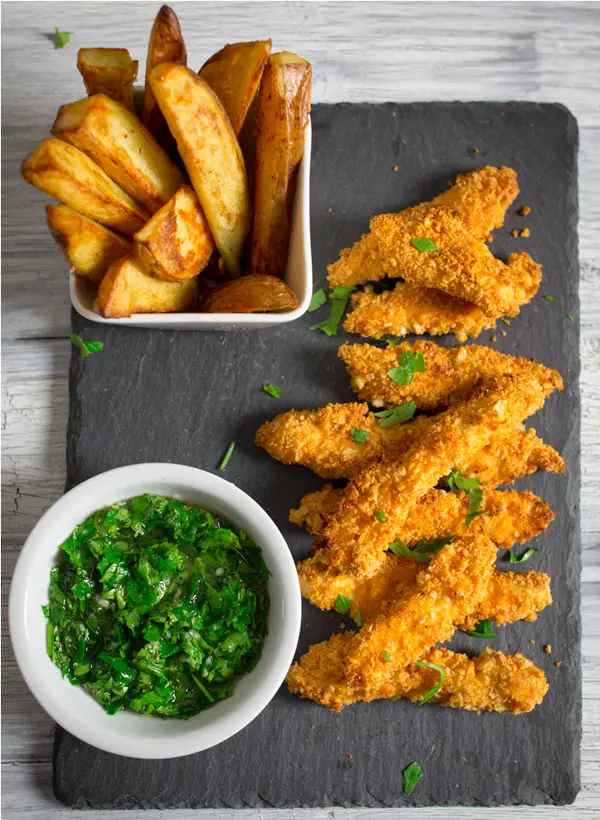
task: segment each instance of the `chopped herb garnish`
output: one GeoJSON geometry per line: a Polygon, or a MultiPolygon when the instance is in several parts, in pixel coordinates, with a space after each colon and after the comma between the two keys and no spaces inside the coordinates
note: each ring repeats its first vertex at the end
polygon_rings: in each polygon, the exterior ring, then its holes
{"type": "Polygon", "coordinates": [[[386,516],[384,512],[379,511],[375,513],[375,517],[380,521],[383,522],[386,520],[386,516]]]}
{"type": "Polygon", "coordinates": [[[425,695],[423,699],[419,701],[419,707],[431,700],[441,689],[446,677],[445,670],[440,666],[436,664],[418,661],[414,664],[420,667],[429,668],[439,672],[440,677],[436,685],[425,695]]]}
{"type": "Polygon", "coordinates": [[[58,27],[55,27],[55,49],[59,49],[64,47],[65,45],[69,43],[72,32],[64,32],[60,31],[58,27]]]}
{"type": "Polygon", "coordinates": [[[411,244],[421,252],[433,252],[438,250],[434,242],[429,238],[411,238],[411,244]]]}
{"type": "Polygon", "coordinates": [[[575,321],[574,317],[569,313],[567,313],[566,316],[571,322],[575,321]]]}
{"type": "Polygon", "coordinates": [[[223,472],[226,468],[233,452],[235,445],[235,441],[231,441],[229,444],[224,456],[219,466],[219,470],[223,472]]]}
{"type": "Polygon", "coordinates": [[[448,536],[428,541],[424,540],[420,541],[414,548],[409,548],[401,539],[397,539],[388,545],[388,549],[394,554],[400,557],[406,557],[425,564],[445,546],[452,542],[455,536],[448,536]]]}
{"type": "Polygon", "coordinates": [[[399,366],[386,371],[388,376],[394,383],[400,387],[410,384],[413,380],[414,373],[427,371],[423,355],[420,351],[413,355],[412,351],[405,351],[400,355],[399,362],[399,366]]]}
{"type": "Polygon", "coordinates": [[[69,336],[71,343],[80,350],[82,360],[87,359],[91,353],[102,351],[104,348],[104,343],[99,341],[86,341],[79,335],[74,333],[70,333],[69,336]]]}
{"type": "Polygon", "coordinates": [[[314,312],[319,309],[326,304],[327,300],[327,295],[325,290],[322,288],[313,293],[311,299],[310,303],[307,309],[307,312],[314,312]]]}
{"type": "Polygon", "coordinates": [[[271,396],[275,398],[281,398],[282,392],[282,388],[266,383],[262,385],[263,391],[271,396]]]}
{"type": "Polygon", "coordinates": [[[354,442],[359,443],[364,443],[369,439],[371,435],[370,431],[359,428],[352,428],[351,433],[351,437],[354,442]]]}
{"type": "Polygon", "coordinates": [[[468,635],[475,638],[486,639],[492,639],[498,636],[492,632],[490,627],[491,623],[490,619],[485,619],[478,622],[473,630],[462,630],[468,635]]]}
{"type": "Polygon", "coordinates": [[[548,301],[551,302],[555,301],[554,297],[550,295],[544,295],[544,297],[543,298],[548,301]]]}
{"type": "Polygon", "coordinates": [[[333,291],[331,295],[331,310],[328,319],[316,325],[310,327],[310,330],[320,330],[329,336],[337,336],[338,331],[338,327],[342,319],[349,299],[350,293],[356,289],[355,286],[337,286],[333,291]]]}
{"type": "Polygon", "coordinates": [[[391,659],[388,652],[386,650],[382,650],[382,655],[384,662],[389,663],[391,662],[391,659]]]}
{"type": "Polygon", "coordinates": [[[423,776],[423,772],[421,767],[415,760],[403,770],[403,792],[405,796],[409,796],[423,776]]]}
{"type": "Polygon", "coordinates": [[[359,608],[353,617],[353,619],[355,623],[358,627],[362,627],[363,623],[361,613],[359,608]]]}
{"type": "Polygon", "coordinates": [[[520,557],[516,557],[512,551],[513,550],[508,550],[508,558],[510,563],[519,563],[527,561],[533,554],[539,551],[539,549],[531,547],[527,549],[520,557]]]}
{"type": "Polygon", "coordinates": [[[352,599],[345,596],[340,593],[336,598],[335,607],[336,611],[342,615],[346,614],[349,610],[352,604],[352,599]]]}
{"type": "Polygon", "coordinates": [[[398,345],[400,340],[399,339],[389,338],[384,338],[383,340],[389,348],[390,347],[394,347],[398,345]]]}
{"type": "Polygon", "coordinates": [[[381,428],[408,421],[413,417],[416,410],[416,404],[413,400],[397,407],[375,413],[374,415],[382,420],[380,423],[381,428]]]}
{"type": "Polygon", "coordinates": [[[449,475],[447,479],[449,488],[452,492],[466,491],[469,497],[469,506],[463,529],[467,528],[473,520],[481,515],[485,514],[486,510],[480,510],[483,497],[483,491],[481,487],[479,478],[471,478],[463,476],[456,467],[449,475]]]}

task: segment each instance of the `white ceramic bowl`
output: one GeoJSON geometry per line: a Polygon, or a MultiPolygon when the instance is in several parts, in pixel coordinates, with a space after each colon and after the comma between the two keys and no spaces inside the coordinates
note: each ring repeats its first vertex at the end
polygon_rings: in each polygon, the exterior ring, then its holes
{"type": "Polygon", "coordinates": [[[294,205],[289,254],[284,280],[295,294],[301,304],[293,311],[277,313],[231,314],[216,314],[192,312],[157,314],[137,314],[127,318],[105,319],[93,310],[95,288],[84,278],[70,273],[70,295],[73,306],[80,315],[96,323],[163,329],[194,330],[213,330],[220,331],[241,329],[245,330],[265,328],[294,321],[305,313],[310,303],[313,284],[310,227],[310,169],[312,134],[310,120],[305,131],[305,142],[303,156],[299,170],[296,194],[294,205]]]}
{"type": "Polygon", "coordinates": [[[226,740],[251,722],[267,705],[280,687],[291,664],[299,635],[301,608],[299,584],[293,559],[279,530],[260,506],[236,486],[218,476],[190,467],[171,464],[139,464],[115,469],[85,481],[64,495],[44,514],[31,533],[22,550],[13,576],[9,605],[10,631],[15,654],[25,681],[40,704],[57,723],[82,740],[108,752],[138,758],[170,758],[198,752],[226,740]],[[110,716],[82,687],[72,685],[49,659],[46,650],[46,622],[41,608],[48,600],[49,574],[57,556],[59,546],[78,524],[95,511],[145,492],[178,498],[227,518],[246,531],[261,548],[272,577],[269,581],[270,611],[267,635],[260,660],[252,672],[240,678],[232,696],[188,720],[155,718],[125,711],[110,716]]]}

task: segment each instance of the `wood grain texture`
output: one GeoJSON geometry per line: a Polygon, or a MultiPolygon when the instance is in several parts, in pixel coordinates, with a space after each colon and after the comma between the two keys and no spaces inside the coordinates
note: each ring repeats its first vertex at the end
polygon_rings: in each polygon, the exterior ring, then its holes
{"type": "MultiPolygon", "coordinates": [[[[226,42],[272,36],[274,47],[297,51],[314,63],[314,101],[399,101],[472,99],[560,101],[578,118],[580,133],[580,208],[582,413],[583,652],[584,733],[582,751],[582,791],[574,806],[560,809],[495,809],[494,817],[590,817],[600,811],[600,632],[597,614],[600,603],[600,303],[597,295],[600,278],[600,137],[600,5],[595,3],[295,3],[180,3],[177,7],[193,67],[226,42]]],[[[64,456],[66,420],[69,310],[66,266],[44,226],[44,197],[19,179],[19,162],[46,135],[59,105],[84,95],[75,64],[76,49],[83,45],[127,46],[143,68],[147,39],[158,3],[114,3],[5,3],[2,8],[3,264],[3,522],[4,537],[3,592],[7,590],[19,546],[37,518],[62,491],[65,477],[64,456]],[[57,52],[48,38],[56,25],[73,33],[71,44],[57,52]]],[[[55,803],[50,792],[52,723],[29,694],[16,668],[3,619],[3,807],[6,817],[55,820],[73,814],[55,803]]],[[[362,820],[378,816],[399,817],[399,811],[259,811],[244,816],[269,820],[311,817],[362,820]]],[[[194,812],[114,812],[112,818],[189,820],[194,812]]],[[[475,809],[419,810],[419,818],[475,818],[482,815],[475,809]]],[[[232,812],[211,811],[208,816],[222,820],[232,812]]],[[[99,812],[85,815],[97,820],[99,812]]]]}

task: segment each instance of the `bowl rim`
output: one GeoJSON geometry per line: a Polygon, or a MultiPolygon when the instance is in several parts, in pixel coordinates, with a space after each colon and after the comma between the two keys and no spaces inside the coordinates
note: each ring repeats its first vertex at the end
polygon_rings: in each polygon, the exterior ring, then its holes
{"type": "MultiPolygon", "coordinates": [[[[23,545],[12,578],[8,606],[10,635],[17,664],[30,691],[43,708],[58,724],[81,740],[106,752],[143,759],[160,759],[177,757],[205,750],[228,739],[246,726],[259,715],[272,699],[282,684],[293,660],[300,632],[301,608],[300,588],[294,560],[283,536],[266,511],[243,490],[220,476],[186,465],[159,462],[133,464],[106,471],[82,482],[64,494],[41,516],[23,545]],[[30,582],[41,562],[53,561],[59,546],[46,532],[65,524],[66,511],[87,510],[75,516],[80,523],[94,511],[150,490],[143,490],[143,484],[152,485],[159,481],[165,483],[164,495],[175,497],[182,495],[169,487],[188,488],[190,493],[205,495],[240,510],[240,518],[252,519],[252,524],[265,537],[257,540],[281,597],[281,607],[285,616],[279,619],[268,658],[263,654],[255,669],[240,678],[238,685],[261,668],[263,680],[253,687],[248,697],[235,702],[235,695],[200,713],[204,717],[220,706],[222,714],[208,726],[189,729],[193,719],[177,721],[138,715],[128,710],[110,716],[80,687],[75,687],[65,678],[53,678],[47,674],[50,666],[58,670],[44,652],[44,662],[30,650],[33,635],[46,624],[38,598],[40,622],[28,624],[28,610],[37,603],[29,600],[30,582]],[[102,716],[119,719],[121,715],[132,715],[145,721],[157,721],[156,725],[180,726],[184,732],[153,738],[156,743],[150,743],[148,735],[114,733],[98,725],[105,722],[102,716]],[[78,713],[69,706],[69,694],[74,688],[90,700],[90,709],[95,712],[94,704],[99,707],[96,717],[78,713]],[[113,499],[100,504],[90,501],[101,491],[113,499]],[[131,485],[140,486],[131,492],[131,485]],[[231,705],[230,711],[222,704],[231,705]]],[[[269,633],[274,626],[270,618],[269,633]]]]}

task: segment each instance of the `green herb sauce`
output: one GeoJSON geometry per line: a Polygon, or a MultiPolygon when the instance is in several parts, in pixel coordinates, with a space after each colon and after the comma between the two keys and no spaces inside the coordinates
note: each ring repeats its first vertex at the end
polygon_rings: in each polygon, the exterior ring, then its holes
{"type": "Polygon", "coordinates": [[[267,588],[269,574],[260,549],[243,531],[236,531],[206,511],[166,497],[145,495],[94,513],[60,545],[60,558],[50,574],[49,604],[42,608],[48,621],[48,655],[72,684],[82,685],[111,715],[126,708],[148,715],[185,719],[232,695],[236,678],[254,667],[259,660],[267,630],[269,603],[267,588]]]}

